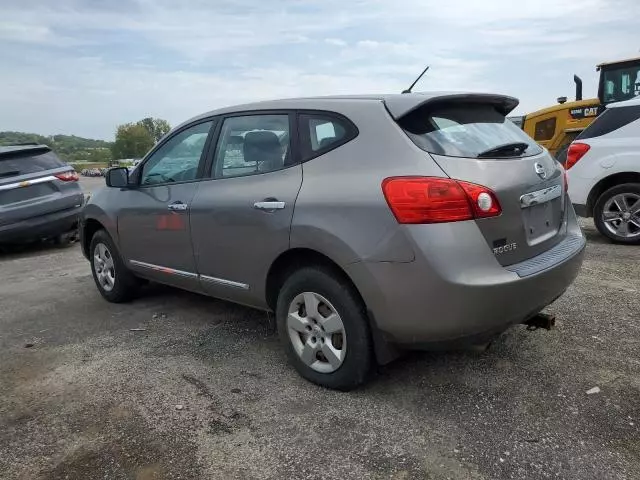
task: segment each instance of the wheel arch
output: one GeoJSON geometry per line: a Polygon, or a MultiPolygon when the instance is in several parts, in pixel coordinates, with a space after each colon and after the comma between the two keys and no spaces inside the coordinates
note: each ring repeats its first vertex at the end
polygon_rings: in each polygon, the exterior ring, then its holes
{"type": "Polygon", "coordinates": [[[106,230],[105,226],[98,220],[92,218],[88,218],[83,222],[81,235],[81,247],[84,255],[88,258],[90,253],[89,251],[90,249],[91,241],[96,232],[102,229],[106,230]]]}
{"type": "Polygon", "coordinates": [[[589,217],[593,216],[595,204],[600,196],[608,189],[620,184],[629,183],[640,183],[640,172],[635,172],[629,171],[627,172],[619,172],[605,177],[596,183],[591,189],[587,198],[587,213],[589,217]]]}
{"type": "Polygon", "coordinates": [[[308,266],[323,266],[331,270],[349,282],[362,300],[362,296],[354,282],[340,265],[325,254],[309,248],[292,248],[280,254],[271,265],[267,274],[265,288],[265,296],[267,305],[275,312],[278,293],[289,274],[294,270],[308,266]]]}
{"type": "Polygon", "coordinates": [[[362,295],[354,281],[338,263],[323,253],[309,248],[292,248],[280,254],[272,264],[267,274],[265,288],[265,299],[270,309],[276,311],[278,293],[290,273],[296,269],[308,266],[323,266],[329,269],[351,285],[367,311],[366,317],[373,342],[376,360],[380,364],[386,364],[399,356],[399,351],[385,340],[382,334],[378,329],[376,323],[367,307],[362,295]]]}

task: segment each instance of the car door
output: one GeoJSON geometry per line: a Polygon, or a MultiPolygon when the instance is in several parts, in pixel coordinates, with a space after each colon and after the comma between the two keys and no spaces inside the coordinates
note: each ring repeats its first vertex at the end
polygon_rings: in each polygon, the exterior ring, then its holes
{"type": "Polygon", "coordinates": [[[302,168],[295,158],[292,139],[297,138],[293,114],[285,111],[227,116],[221,124],[212,162],[211,178],[202,182],[191,205],[191,227],[195,258],[203,290],[211,295],[258,307],[265,307],[264,286],[268,270],[274,260],[289,247],[289,234],[295,201],[302,183],[302,168]]]}
{"type": "Polygon", "coordinates": [[[166,140],[148,156],[132,175],[134,186],[123,191],[118,216],[118,232],[121,251],[130,268],[148,278],[183,288],[199,291],[199,285],[191,241],[189,210],[203,172],[209,136],[214,121],[209,120],[188,126],[178,131],[166,140]]]}

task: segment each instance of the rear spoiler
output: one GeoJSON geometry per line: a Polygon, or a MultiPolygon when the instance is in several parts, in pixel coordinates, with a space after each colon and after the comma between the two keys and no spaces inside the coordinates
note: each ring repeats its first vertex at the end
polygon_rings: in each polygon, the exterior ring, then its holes
{"type": "Polygon", "coordinates": [[[506,116],[514,109],[518,106],[519,102],[517,98],[503,95],[474,93],[456,93],[433,96],[429,96],[418,94],[395,95],[392,97],[387,97],[384,101],[387,109],[393,118],[397,120],[420,108],[427,106],[442,106],[443,104],[464,103],[488,104],[493,106],[501,113],[506,116]]]}
{"type": "Polygon", "coordinates": [[[28,143],[30,144],[25,144],[5,146],[0,146],[0,158],[6,156],[14,156],[40,152],[44,153],[52,150],[48,145],[37,144],[33,143],[34,144],[28,143]]]}

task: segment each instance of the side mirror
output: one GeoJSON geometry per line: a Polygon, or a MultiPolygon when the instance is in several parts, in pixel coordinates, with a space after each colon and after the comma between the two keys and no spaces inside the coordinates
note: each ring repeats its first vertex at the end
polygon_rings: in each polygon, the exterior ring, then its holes
{"type": "Polygon", "coordinates": [[[129,173],[127,167],[116,167],[109,169],[106,173],[105,177],[106,185],[109,187],[124,188],[129,186],[129,173]]]}

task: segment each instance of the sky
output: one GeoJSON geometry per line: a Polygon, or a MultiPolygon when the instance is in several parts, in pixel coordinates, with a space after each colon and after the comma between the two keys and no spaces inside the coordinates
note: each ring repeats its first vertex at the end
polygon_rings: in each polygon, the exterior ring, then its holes
{"type": "Polygon", "coordinates": [[[485,91],[513,95],[522,101],[515,113],[523,114],[553,104],[558,96],[574,96],[573,73],[583,78],[585,98],[597,96],[597,63],[640,55],[639,0],[305,0],[2,0],[0,10],[0,130],[26,131],[48,135],[61,133],[112,140],[117,125],[150,116],[167,119],[173,126],[208,110],[249,101],[297,96],[399,92],[408,86],[426,65],[432,66],[414,91],[445,90],[485,91]]]}

